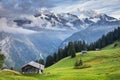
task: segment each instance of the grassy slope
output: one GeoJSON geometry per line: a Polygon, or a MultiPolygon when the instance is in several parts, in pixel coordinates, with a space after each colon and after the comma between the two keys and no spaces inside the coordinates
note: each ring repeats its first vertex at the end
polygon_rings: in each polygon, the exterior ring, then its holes
{"type": "Polygon", "coordinates": [[[120,41],[118,41],[114,42],[114,43],[109,45],[102,49],[106,50],[104,49],[109,49],[120,48],[120,41]],[[115,48],[114,45],[117,44],[117,46],[115,48]]]}
{"type": "MultiPolygon", "coordinates": [[[[118,49],[105,50],[101,51],[91,51],[87,53],[87,54],[82,57],[83,61],[84,59],[84,64],[92,65],[91,66],[90,68],[82,69],[73,69],[73,66],[76,60],[76,58],[73,59],[69,58],[70,57],[64,59],[52,66],[46,69],[46,71],[50,72],[51,74],[49,75],[54,75],[59,80],[65,79],[66,80],[119,80],[120,78],[120,48],[116,48],[118,49]]],[[[78,59],[80,56],[80,52],[77,56],[78,59]]]]}
{"type": "Polygon", "coordinates": [[[45,70],[47,72],[44,74],[40,75],[36,74],[38,75],[30,75],[24,76],[20,74],[18,75],[12,73],[14,72],[7,73],[9,72],[0,72],[0,80],[120,80],[120,47],[117,47],[113,49],[111,49],[110,45],[105,48],[103,49],[105,50],[97,51],[89,51],[86,55],[82,56],[81,53],[77,53],[77,57],[76,58],[72,58],[68,57],[63,59],[57,63],[50,67],[45,70]],[[74,64],[80,57],[81,55],[82,57],[83,62],[84,60],[84,64],[91,65],[91,67],[90,68],[80,69],[73,69],[74,65],[74,64]]]}
{"type": "Polygon", "coordinates": [[[10,70],[3,70],[1,71],[0,72],[0,80],[38,80],[35,78],[24,76],[18,72],[10,70]]]}

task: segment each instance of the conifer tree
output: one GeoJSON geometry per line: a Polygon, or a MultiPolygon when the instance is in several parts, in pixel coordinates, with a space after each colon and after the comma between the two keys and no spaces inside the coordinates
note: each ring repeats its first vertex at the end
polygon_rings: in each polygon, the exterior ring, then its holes
{"type": "Polygon", "coordinates": [[[45,60],[41,59],[40,58],[39,63],[44,65],[44,61],[45,60]]]}
{"type": "Polygon", "coordinates": [[[52,56],[50,54],[48,57],[47,55],[45,67],[51,66],[54,62],[54,60],[52,56]]]}
{"type": "Polygon", "coordinates": [[[70,58],[74,58],[76,56],[75,52],[76,53],[73,42],[69,42],[68,49],[68,54],[72,57],[70,58]]]}

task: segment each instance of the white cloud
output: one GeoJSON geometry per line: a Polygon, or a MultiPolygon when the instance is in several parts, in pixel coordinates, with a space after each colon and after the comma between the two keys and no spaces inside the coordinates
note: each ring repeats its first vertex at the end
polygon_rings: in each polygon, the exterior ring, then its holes
{"type": "Polygon", "coordinates": [[[94,12],[94,10],[98,12],[103,13],[114,16],[116,16],[116,14],[112,15],[113,11],[115,13],[116,11],[117,15],[119,13],[120,14],[118,11],[120,11],[120,0],[86,0],[84,1],[80,1],[74,4],[66,5],[61,5],[53,8],[53,11],[57,12],[55,13],[59,13],[64,12],[62,13],[67,12],[72,12],[76,14],[80,14],[79,15],[82,13],[79,13],[78,8],[82,10],[84,9],[85,10],[93,10],[94,12]]]}
{"type": "Polygon", "coordinates": [[[119,19],[120,19],[120,11],[115,11],[114,13],[113,11],[111,15],[110,13],[110,15],[115,17],[119,19]]]}
{"type": "MultiPolygon", "coordinates": [[[[67,29],[63,28],[59,27],[60,26],[53,27],[51,23],[45,19],[41,19],[40,17],[35,17],[32,15],[25,15],[21,16],[21,18],[25,18],[32,21],[32,23],[31,24],[27,24],[23,26],[29,27],[33,27],[36,28],[34,27],[41,29],[52,30],[56,30],[65,31],[67,29]]],[[[42,17],[45,17],[45,15],[42,15],[42,17]]]]}
{"type": "Polygon", "coordinates": [[[35,31],[24,29],[17,26],[14,22],[11,24],[9,24],[9,21],[5,18],[1,18],[0,21],[1,25],[0,23],[0,31],[8,32],[8,33],[21,34],[30,34],[37,33],[35,31]]]}
{"type": "Polygon", "coordinates": [[[94,17],[100,14],[100,13],[96,11],[90,10],[79,9],[79,12],[84,14],[85,16],[90,17],[94,17]]]}

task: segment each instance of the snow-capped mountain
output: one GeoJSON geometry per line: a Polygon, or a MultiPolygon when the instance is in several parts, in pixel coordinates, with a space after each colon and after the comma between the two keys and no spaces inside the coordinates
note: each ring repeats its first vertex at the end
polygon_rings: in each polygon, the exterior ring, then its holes
{"type": "Polygon", "coordinates": [[[1,36],[0,43],[2,46],[3,53],[5,54],[6,58],[5,65],[6,63],[7,67],[14,67],[15,69],[19,69],[22,65],[29,61],[38,59],[43,58],[45,59],[46,56],[56,51],[59,46],[62,42],[62,41],[71,35],[75,32],[79,31],[84,28],[82,27],[81,27],[81,21],[77,16],[70,14],[66,13],[65,17],[64,14],[55,15],[55,14],[46,10],[44,10],[34,15],[21,17],[10,20],[5,19],[1,19],[2,23],[3,22],[1,31],[5,31],[0,33],[2,34],[1,36]],[[80,20],[76,22],[79,23],[80,23],[80,24],[76,24],[75,22],[76,20],[80,20]],[[74,25],[77,25],[77,27],[74,27],[74,25]],[[72,18],[71,19],[71,20],[68,19],[72,18]]]}
{"type": "Polygon", "coordinates": [[[93,23],[93,25],[97,24],[95,25],[112,25],[119,24],[120,22],[120,20],[117,19],[113,17],[109,16],[105,14],[100,14],[94,17],[90,17],[89,20],[90,21],[94,22],[93,23]],[[95,23],[96,24],[94,24],[94,23],[95,23]]]}
{"type": "Polygon", "coordinates": [[[34,15],[27,15],[13,19],[9,19],[8,21],[4,19],[0,20],[4,22],[2,22],[2,30],[0,30],[1,34],[0,41],[1,46],[2,44],[2,50],[6,57],[6,61],[5,62],[8,68],[9,67],[13,67],[16,69],[20,69],[21,66],[27,62],[38,59],[43,58],[44,58],[48,55],[51,54],[57,50],[60,45],[62,46],[66,45],[69,41],[82,40],[84,40],[88,42],[92,42],[96,40],[102,35],[112,30],[120,25],[120,20],[117,19],[106,15],[107,14],[100,14],[93,17],[92,17],[81,19],[78,16],[71,13],[66,13],[56,14],[47,10],[41,10],[34,15]]]}
{"type": "Polygon", "coordinates": [[[89,43],[93,42],[100,38],[103,34],[105,34],[110,31],[115,29],[116,28],[120,26],[120,20],[117,19],[113,17],[111,17],[105,14],[101,14],[97,15],[98,16],[83,19],[83,20],[86,24],[90,24],[88,25],[90,26],[85,29],[81,31],[79,31],[75,33],[71,36],[69,37],[65,40],[63,42],[61,45],[62,47],[67,44],[67,43],[71,41],[84,40],[89,43]]]}
{"type": "Polygon", "coordinates": [[[29,16],[28,18],[28,16],[25,18],[17,19],[13,21],[16,22],[18,26],[20,26],[24,28],[40,31],[41,30],[47,30],[45,29],[50,30],[63,30],[61,31],[66,30],[81,30],[87,27],[84,22],[80,19],[79,18],[77,15],[75,15],[68,13],[55,14],[55,13],[45,10],[40,11],[42,12],[37,13],[33,16],[29,16]]]}

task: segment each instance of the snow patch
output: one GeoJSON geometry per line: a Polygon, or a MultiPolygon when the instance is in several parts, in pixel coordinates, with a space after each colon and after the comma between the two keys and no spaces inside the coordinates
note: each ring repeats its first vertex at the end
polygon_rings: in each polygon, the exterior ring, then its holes
{"type": "Polygon", "coordinates": [[[96,23],[101,19],[98,18],[92,18],[94,19],[89,19],[92,21],[96,23]]]}

